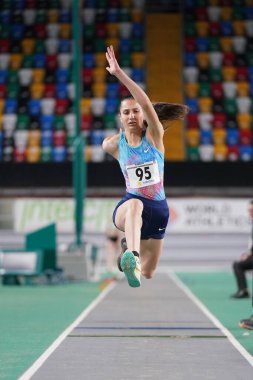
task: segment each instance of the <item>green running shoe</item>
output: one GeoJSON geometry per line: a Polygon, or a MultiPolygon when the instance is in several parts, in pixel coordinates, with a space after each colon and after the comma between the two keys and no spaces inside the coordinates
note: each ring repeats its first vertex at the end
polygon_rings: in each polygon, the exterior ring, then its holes
{"type": "Polygon", "coordinates": [[[140,287],[141,283],[140,279],[141,275],[141,267],[139,257],[135,256],[132,251],[126,250],[122,256],[121,261],[121,267],[126,277],[128,282],[131,287],[140,287]]]}

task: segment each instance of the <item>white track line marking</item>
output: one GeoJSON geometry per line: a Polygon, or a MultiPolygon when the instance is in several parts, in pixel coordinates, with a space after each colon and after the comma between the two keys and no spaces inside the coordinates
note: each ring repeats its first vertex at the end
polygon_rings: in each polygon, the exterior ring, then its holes
{"type": "Polygon", "coordinates": [[[181,290],[194,302],[209,319],[213,322],[215,326],[219,328],[223,334],[227,337],[230,342],[240,353],[249,363],[252,367],[253,365],[253,356],[249,354],[247,350],[241,345],[229,331],[229,330],[225,328],[222,324],[207,308],[192,292],[189,288],[188,289],[179,278],[173,272],[169,271],[168,275],[181,290]]]}
{"type": "Polygon", "coordinates": [[[47,349],[32,365],[28,370],[21,375],[18,380],[27,380],[31,378],[48,358],[57,348],[69,334],[84,318],[86,318],[89,313],[101,302],[116,285],[116,283],[112,283],[79,315],[75,321],[62,332],[59,336],[47,349]]]}

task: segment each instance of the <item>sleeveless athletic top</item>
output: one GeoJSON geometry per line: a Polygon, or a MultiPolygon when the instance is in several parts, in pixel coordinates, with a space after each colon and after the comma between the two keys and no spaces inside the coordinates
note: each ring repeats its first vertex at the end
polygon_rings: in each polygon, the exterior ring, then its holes
{"type": "Polygon", "coordinates": [[[164,154],[148,141],[146,137],[142,137],[140,145],[135,147],[130,146],[127,142],[125,137],[125,133],[121,132],[118,145],[119,149],[119,163],[126,182],[126,189],[128,193],[139,196],[156,201],[164,200],[165,196],[163,184],[164,168],[164,154]]]}

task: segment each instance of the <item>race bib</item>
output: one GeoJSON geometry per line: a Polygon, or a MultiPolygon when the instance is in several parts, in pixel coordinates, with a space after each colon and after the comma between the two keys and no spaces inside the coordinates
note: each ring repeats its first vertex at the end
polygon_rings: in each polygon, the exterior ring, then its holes
{"type": "Polygon", "coordinates": [[[139,165],[132,165],[126,166],[126,168],[129,180],[130,188],[137,189],[135,188],[140,188],[156,184],[160,182],[160,178],[158,166],[157,161],[152,161],[139,165]]]}

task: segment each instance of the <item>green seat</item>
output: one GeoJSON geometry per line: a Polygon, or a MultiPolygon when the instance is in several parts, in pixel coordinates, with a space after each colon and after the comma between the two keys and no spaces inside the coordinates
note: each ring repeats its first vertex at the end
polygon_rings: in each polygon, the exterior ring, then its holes
{"type": "Polygon", "coordinates": [[[210,78],[211,82],[218,82],[218,83],[222,82],[222,69],[220,68],[211,68],[210,71],[210,78]]]}
{"type": "Polygon", "coordinates": [[[107,8],[107,4],[108,6],[107,1],[108,0],[97,0],[96,3],[96,8],[99,8],[97,9],[102,8],[107,8]]]}
{"type": "Polygon", "coordinates": [[[47,11],[43,9],[38,9],[36,13],[35,23],[38,24],[46,24],[47,22],[47,11]]]}
{"type": "Polygon", "coordinates": [[[232,14],[232,18],[235,20],[244,20],[245,18],[244,12],[244,8],[241,6],[234,6],[233,9],[232,14]]]}
{"type": "Polygon", "coordinates": [[[199,96],[202,97],[209,97],[211,93],[210,83],[206,82],[200,82],[199,85],[199,96]]]}
{"type": "Polygon", "coordinates": [[[213,37],[209,38],[209,47],[210,51],[219,51],[221,50],[220,41],[218,37],[213,37]]]}
{"type": "Polygon", "coordinates": [[[44,40],[38,39],[37,39],[35,43],[34,52],[37,53],[44,53],[45,51],[45,47],[44,40]]]}
{"type": "Polygon", "coordinates": [[[228,114],[230,116],[235,116],[237,114],[237,110],[236,99],[232,98],[224,98],[224,112],[228,114]]]}
{"type": "Polygon", "coordinates": [[[120,22],[131,22],[131,15],[129,9],[125,8],[121,8],[120,11],[119,18],[120,22]]]}
{"type": "Polygon", "coordinates": [[[253,66],[253,52],[249,51],[251,52],[249,52],[246,54],[247,66],[253,66]]]}
{"type": "Polygon", "coordinates": [[[7,80],[8,84],[14,84],[18,82],[19,80],[18,74],[18,70],[10,70],[9,69],[8,74],[7,80]]]}
{"type": "Polygon", "coordinates": [[[49,3],[49,8],[52,9],[58,9],[62,6],[61,5],[59,0],[50,0],[49,3]]]}
{"type": "Polygon", "coordinates": [[[23,56],[22,67],[25,68],[33,68],[34,59],[33,55],[25,55],[23,56]]]}
{"type": "Polygon", "coordinates": [[[106,114],[104,117],[104,121],[105,129],[115,129],[116,127],[116,115],[114,114],[106,114]]]}
{"type": "Polygon", "coordinates": [[[19,87],[20,89],[19,83],[9,83],[7,87],[7,98],[12,99],[17,99],[19,95],[19,87]]]}
{"type": "Polygon", "coordinates": [[[120,56],[120,63],[122,67],[130,67],[132,66],[132,62],[131,55],[130,53],[122,53],[120,56]]]}
{"type": "Polygon", "coordinates": [[[244,5],[244,0],[233,0],[233,6],[238,7],[244,6],[245,4],[244,5]]]}
{"type": "Polygon", "coordinates": [[[196,36],[196,30],[195,21],[186,21],[184,25],[184,31],[186,36],[196,36]]]}
{"type": "Polygon", "coordinates": [[[10,0],[2,0],[1,3],[1,9],[4,10],[10,10],[12,7],[12,1],[10,0]]]}
{"type": "Polygon", "coordinates": [[[22,115],[18,115],[17,119],[16,128],[18,130],[28,130],[30,125],[30,116],[27,114],[20,114],[22,115]]]}
{"type": "Polygon", "coordinates": [[[144,43],[142,39],[138,38],[134,38],[132,41],[132,51],[135,52],[143,52],[144,50],[144,43]]]}
{"type": "Polygon", "coordinates": [[[93,38],[95,34],[95,26],[94,24],[90,24],[88,25],[84,25],[83,30],[83,37],[89,39],[89,38],[93,38]]]}
{"type": "Polygon", "coordinates": [[[67,135],[67,146],[73,146],[75,138],[75,135],[67,135]]]}
{"type": "Polygon", "coordinates": [[[105,40],[101,38],[97,38],[97,40],[96,38],[94,43],[95,51],[96,52],[103,52],[103,54],[106,50],[106,44],[105,40]]]}
{"type": "Polygon", "coordinates": [[[65,128],[65,117],[61,115],[56,115],[54,119],[54,129],[59,130],[64,130],[65,128]]]}
{"type": "Polygon", "coordinates": [[[10,26],[5,24],[0,24],[0,38],[6,39],[9,38],[10,34],[10,26]]]}
{"type": "Polygon", "coordinates": [[[191,161],[198,161],[199,159],[199,148],[197,147],[187,147],[186,153],[187,155],[187,159],[191,161]]]}
{"type": "Polygon", "coordinates": [[[206,0],[197,0],[197,6],[202,7],[203,5],[203,7],[208,5],[208,1],[206,0]]]}
{"type": "Polygon", "coordinates": [[[43,162],[48,162],[52,161],[52,148],[50,147],[43,147],[41,150],[40,161],[43,162]]]}

